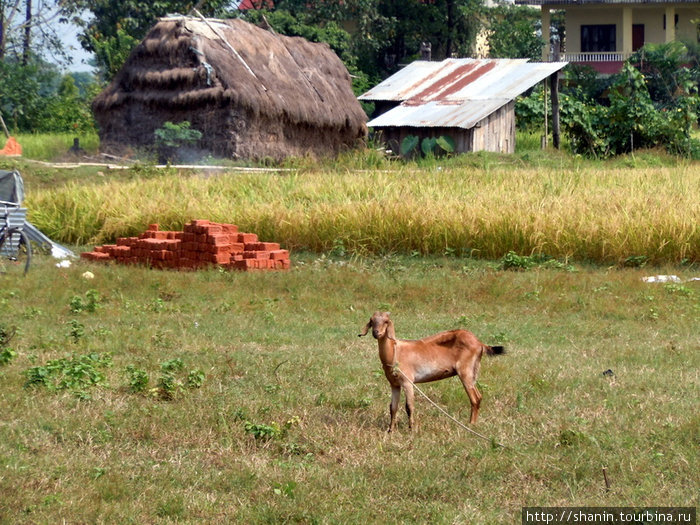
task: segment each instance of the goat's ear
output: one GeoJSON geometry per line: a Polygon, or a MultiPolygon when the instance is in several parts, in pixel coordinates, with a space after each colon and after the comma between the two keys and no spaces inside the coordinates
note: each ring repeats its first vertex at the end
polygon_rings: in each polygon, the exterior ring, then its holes
{"type": "Polygon", "coordinates": [[[386,334],[389,339],[395,341],[396,341],[395,331],[393,321],[390,319],[388,319],[387,322],[386,334]]]}
{"type": "Polygon", "coordinates": [[[371,327],[371,319],[364,328],[362,332],[363,333],[358,334],[358,337],[366,336],[366,335],[371,327]]]}

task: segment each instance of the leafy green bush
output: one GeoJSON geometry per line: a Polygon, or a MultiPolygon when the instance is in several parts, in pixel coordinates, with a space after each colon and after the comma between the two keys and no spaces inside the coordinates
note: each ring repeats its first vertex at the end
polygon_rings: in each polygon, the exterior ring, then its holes
{"type": "Polygon", "coordinates": [[[279,425],[275,421],[268,425],[266,424],[257,424],[246,421],[244,425],[245,432],[250,434],[257,440],[268,440],[281,437],[283,432],[279,425]]]}
{"type": "MultiPolygon", "coordinates": [[[[632,152],[639,149],[662,146],[672,154],[694,157],[700,156],[700,142],[690,136],[697,120],[700,103],[698,92],[699,68],[689,69],[683,66],[684,46],[678,43],[646,46],[627,61],[619,73],[606,80],[596,79],[591,72],[579,67],[569,69],[563,82],[560,100],[561,128],[568,138],[574,153],[595,157],[605,157],[632,152]]],[[[519,99],[516,104],[516,115],[519,129],[542,129],[545,100],[543,90],[534,90],[530,96],[519,99]]]]}
{"type": "Polygon", "coordinates": [[[557,260],[549,255],[543,254],[535,254],[528,256],[518,255],[515,251],[510,251],[501,259],[501,268],[505,270],[526,270],[538,266],[552,268],[563,269],[569,271],[574,271],[573,267],[557,260]]]}
{"type": "Polygon", "coordinates": [[[181,148],[194,146],[202,137],[202,133],[196,129],[192,129],[189,121],[183,121],[177,124],[170,122],[165,122],[161,128],[155,130],[154,134],[155,140],[155,144],[160,162],[170,162],[176,159],[181,148]]]}
{"type": "Polygon", "coordinates": [[[9,348],[0,348],[0,366],[6,365],[17,355],[15,351],[9,348]]]}
{"type": "Polygon", "coordinates": [[[160,128],[154,131],[156,146],[174,147],[178,147],[186,145],[193,145],[202,137],[202,133],[198,130],[192,129],[189,121],[183,121],[178,124],[173,123],[168,121],[160,128]]]}
{"type": "Polygon", "coordinates": [[[205,373],[199,369],[194,369],[189,372],[187,378],[187,386],[192,389],[199,388],[203,385],[205,377],[205,373]]]}
{"type": "Polygon", "coordinates": [[[96,352],[85,355],[67,357],[51,360],[44,365],[31,367],[23,372],[26,378],[25,387],[42,386],[52,392],[69,391],[81,399],[89,399],[88,388],[105,385],[105,376],[102,370],[112,365],[112,359],[109,354],[101,355],[96,352]]]}
{"type": "Polygon", "coordinates": [[[438,153],[454,153],[456,145],[454,141],[450,136],[426,137],[421,140],[416,135],[407,135],[400,144],[400,152],[403,157],[410,157],[414,155],[419,144],[420,144],[420,150],[424,156],[429,156],[438,153]]]}
{"type": "Polygon", "coordinates": [[[173,400],[183,389],[184,385],[191,389],[199,388],[203,385],[205,378],[205,373],[199,369],[194,369],[188,372],[184,382],[178,374],[184,369],[184,361],[178,357],[162,362],[160,366],[161,372],[158,381],[157,387],[153,390],[153,394],[165,400],[173,400]]]}
{"type": "Polygon", "coordinates": [[[68,335],[72,339],[74,344],[78,344],[79,341],[84,337],[85,333],[84,325],[75,319],[71,319],[69,322],[70,328],[68,335]]]}
{"type": "Polygon", "coordinates": [[[145,370],[138,368],[133,365],[128,365],[125,369],[127,376],[127,381],[129,390],[134,393],[138,393],[146,391],[149,382],[149,378],[148,374],[145,370]]]}
{"type": "Polygon", "coordinates": [[[100,298],[99,294],[96,290],[92,289],[85,292],[85,301],[82,296],[76,295],[71,298],[69,305],[71,312],[75,314],[83,312],[95,312],[99,305],[100,298]]]}

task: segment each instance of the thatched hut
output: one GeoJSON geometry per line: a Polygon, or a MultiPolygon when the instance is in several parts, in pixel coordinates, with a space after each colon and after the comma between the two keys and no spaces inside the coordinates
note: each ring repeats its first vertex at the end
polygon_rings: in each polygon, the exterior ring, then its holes
{"type": "Polygon", "coordinates": [[[185,121],[203,134],[197,145],[201,153],[230,158],[275,159],[309,154],[324,156],[352,147],[366,135],[366,115],[353,94],[349,72],[328,45],[309,42],[302,38],[282,36],[237,19],[221,20],[185,17],[162,18],[134,50],[112,82],[94,101],[93,108],[99,131],[103,151],[120,154],[131,149],[154,145],[154,131],[167,122],[179,123],[185,121]]]}

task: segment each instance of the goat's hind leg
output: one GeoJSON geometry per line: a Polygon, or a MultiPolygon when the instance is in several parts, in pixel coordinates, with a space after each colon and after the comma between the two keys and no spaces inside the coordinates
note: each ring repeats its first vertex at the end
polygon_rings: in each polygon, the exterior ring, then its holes
{"type": "MultiPolygon", "coordinates": [[[[470,424],[476,423],[478,416],[482,396],[476,386],[476,374],[473,367],[469,366],[464,370],[459,372],[458,375],[470,400],[471,407],[470,424]]],[[[475,370],[478,372],[478,365],[475,370]]]]}
{"type": "Polygon", "coordinates": [[[395,429],[396,421],[396,414],[398,410],[399,403],[401,390],[398,386],[396,387],[392,385],[392,393],[390,407],[390,423],[387,432],[391,432],[395,429]]]}

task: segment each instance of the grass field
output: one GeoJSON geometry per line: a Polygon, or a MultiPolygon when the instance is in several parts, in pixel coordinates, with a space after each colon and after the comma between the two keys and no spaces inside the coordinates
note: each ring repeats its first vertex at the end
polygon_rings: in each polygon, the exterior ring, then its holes
{"type": "MultiPolygon", "coordinates": [[[[700,172],[697,165],[650,154],[602,163],[536,152],[513,156],[477,155],[447,161],[400,165],[370,155],[342,160],[337,167],[297,160],[294,172],[208,176],[143,167],[114,173],[93,168],[70,172],[19,161],[2,161],[25,175],[32,222],[77,250],[159,221],[167,229],[194,218],[229,221],[294,248],[292,270],[272,273],[171,272],[76,261],[69,269],[40,254],[26,278],[0,278],[0,523],[466,523],[470,524],[519,523],[523,506],[698,506],[700,460],[700,285],[697,262],[700,172]],[[417,396],[417,431],[409,431],[402,411],[397,433],[386,434],[390,390],[380,366],[375,340],[356,336],[375,310],[391,310],[399,338],[410,339],[457,327],[470,329],[486,343],[506,345],[507,355],[483,359],[479,387],[484,397],[477,429],[486,441],[465,431],[417,396]],[[682,282],[644,283],[642,276],[675,273],[682,282]],[[510,249],[521,255],[510,259],[521,271],[505,270],[502,255],[510,249]],[[609,255],[598,259],[576,250],[590,246],[609,255]],[[526,257],[540,251],[560,258],[555,262],[526,257]],[[636,267],[624,267],[626,256],[644,256],[636,267]]],[[[463,423],[469,420],[469,401],[457,378],[423,386],[434,401],[463,423]]]]}
{"type": "MultiPolygon", "coordinates": [[[[4,346],[8,362],[0,367],[0,494],[2,523],[266,523],[517,523],[522,506],[555,505],[697,505],[700,434],[698,410],[700,347],[697,325],[700,309],[698,283],[643,284],[644,270],[591,268],[502,271],[495,264],[452,258],[401,258],[340,259],[298,254],[294,270],[278,273],[162,272],[136,268],[79,264],[62,270],[45,260],[23,281],[1,283],[2,329],[17,332],[4,346]],[[505,450],[465,432],[418,397],[418,431],[410,433],[402,416],[398,432],[387,436],[389,389],[380,369],[375,340],[355,336],[375,309],[392,310],[399,338],[415,338],[446,328],[467,327],[491,344],[506,344],[508,355],[483,360],[480,384],[484,399],[476,430],[506,445],[505,450]],[[96,275],[93,281],[80,277],[88,268],[96,275]],[[606,467],[611,489],[606,490],[602,470],[606,467]]],[[[455,378],[424,387],[430,397],[461,421],[469,421],[469,402],[455,378]]],[[[671,269],[685,279],[693,274],[671,269]]]]}

